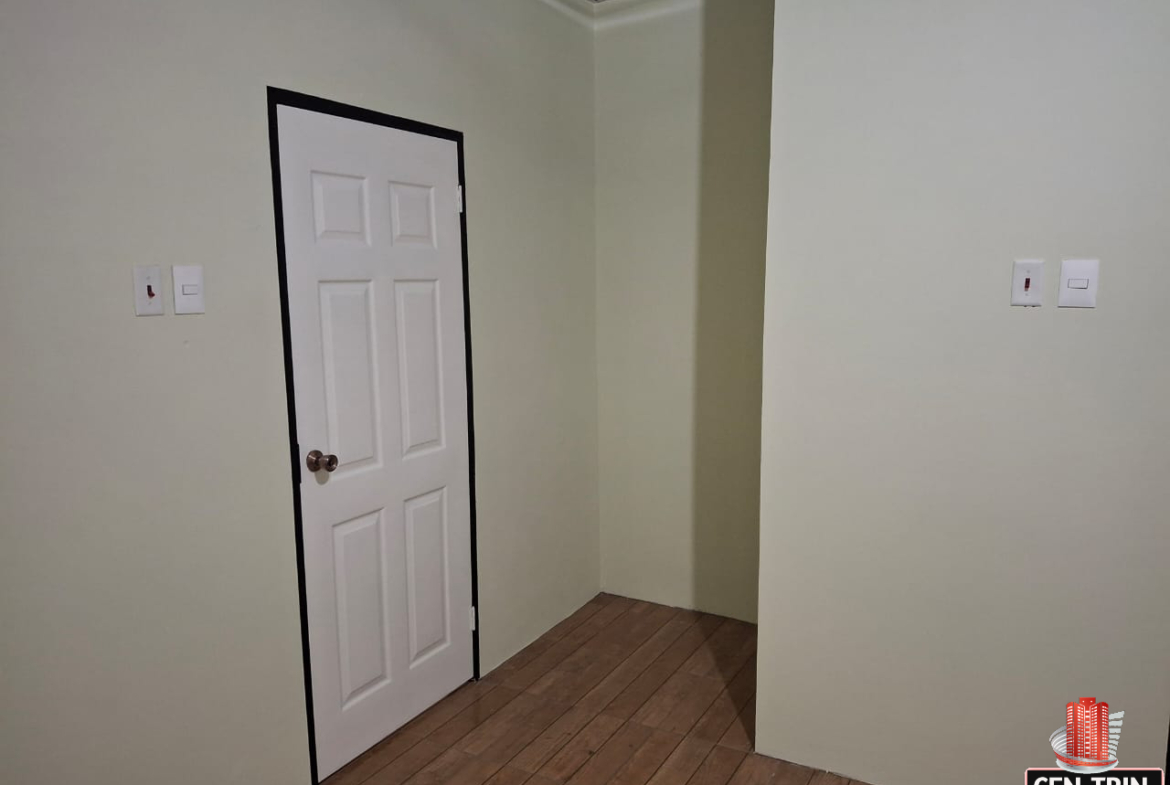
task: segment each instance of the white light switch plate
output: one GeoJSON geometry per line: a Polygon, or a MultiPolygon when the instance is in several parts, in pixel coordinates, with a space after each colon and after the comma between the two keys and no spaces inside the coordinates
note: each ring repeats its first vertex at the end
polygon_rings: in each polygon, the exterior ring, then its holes
{"type": "Polygon", "coordinates": [[[134,281],[135,312],[137,316],[164,315],[164,309],[160,266],[139,265],[134,267],[133,273],[134,281]]]}
{"type": "Polygon", "coordinates": [[[203,269],[201,265],[177,265],[172,268],[175,314],[201,314],[205,312],[203,278],[203,269]]]}
{"type": "Polygon", "coordinates": [[[1015,261],[1013,271],[1011,305],[1016,306],[1042,306],[1044,296],[1044,261],[1036,259],[1020,259],[1015,261]]]}
{"type": "Polygon", "coordinates": [[[1062,261],[1058,302],[1059,307],[1095,308],[1099,274],[1099,259],[1067,259],[1062,261]]]}

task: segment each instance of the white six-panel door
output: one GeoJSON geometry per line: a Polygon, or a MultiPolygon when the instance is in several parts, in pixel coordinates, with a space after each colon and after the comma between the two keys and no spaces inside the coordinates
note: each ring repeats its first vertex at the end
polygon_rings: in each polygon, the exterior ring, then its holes
{"type": "Polygon", "coordinates": [[[469,457],[457,147],[456,142],[281,105],[278,109],[280,171],[297,429],[302,470],[301,494],[308,626],[319,777],[325,777],[472,677],[469,457]],[[311,450],[338,457],[336,470],[311,472],[304,463],[311,450]]]}

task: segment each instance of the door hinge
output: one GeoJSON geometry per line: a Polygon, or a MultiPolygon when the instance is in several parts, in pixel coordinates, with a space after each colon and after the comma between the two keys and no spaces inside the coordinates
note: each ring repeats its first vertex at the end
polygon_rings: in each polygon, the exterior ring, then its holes
{"type": "Polygon", "coordinates": [[[458,211],[461,215],[464,211],[464,207],[463,186],[459,185],[457,188],[457,199],[456,197],[458,211]]]}
{"type": "Polygon", "coordinates": [[[477,610],[474,606],[469,609],[469,615],[470,629],[474,632],[477,628],[477,610]]]}

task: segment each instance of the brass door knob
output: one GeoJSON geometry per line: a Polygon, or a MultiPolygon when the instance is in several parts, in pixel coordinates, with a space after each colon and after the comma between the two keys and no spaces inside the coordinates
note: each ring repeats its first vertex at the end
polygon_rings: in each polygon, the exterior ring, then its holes
{"type": "Polygon", "coordinates": [[[339,466],[339,461],[337,456],[332,454],[324,454],[319,450],[311,450],[306,457],[306,465],[310,471],[315,472],[322,470],[328,472],[332,472],[339,466]]]}

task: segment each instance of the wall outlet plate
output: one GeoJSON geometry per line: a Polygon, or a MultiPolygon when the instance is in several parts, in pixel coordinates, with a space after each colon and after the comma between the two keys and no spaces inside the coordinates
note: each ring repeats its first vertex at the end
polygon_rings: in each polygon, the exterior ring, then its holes
{"type": "Polygon", "coordinates": [[[175,314],[200,314],[205,313],[203,281],[203,269],[201,265],[177,265],[172,267],[175,314]]]}
{"type": "Polygon", "coordinates": [[[138,265],[133,268],[135,312],[137,316],[164,315],[161,267],[156,265],[138,265]]]}
{"type": "Polygon", "coordinates": [[[1014,262],[1013,272],[1011,302],[1012,306],[1026,306],[1037,307],[1043,305],[1044,293],[1044,261],[1040,259],[1019,259],[1014,262]]]}
{"type": "Polygon", "coordinates": [[[1099,272],[1099,259],[1067,259],[1062,261],[1058,302],[1059,307],[1086,308],[1095,308],[1097,295],[1099,272]]]}

